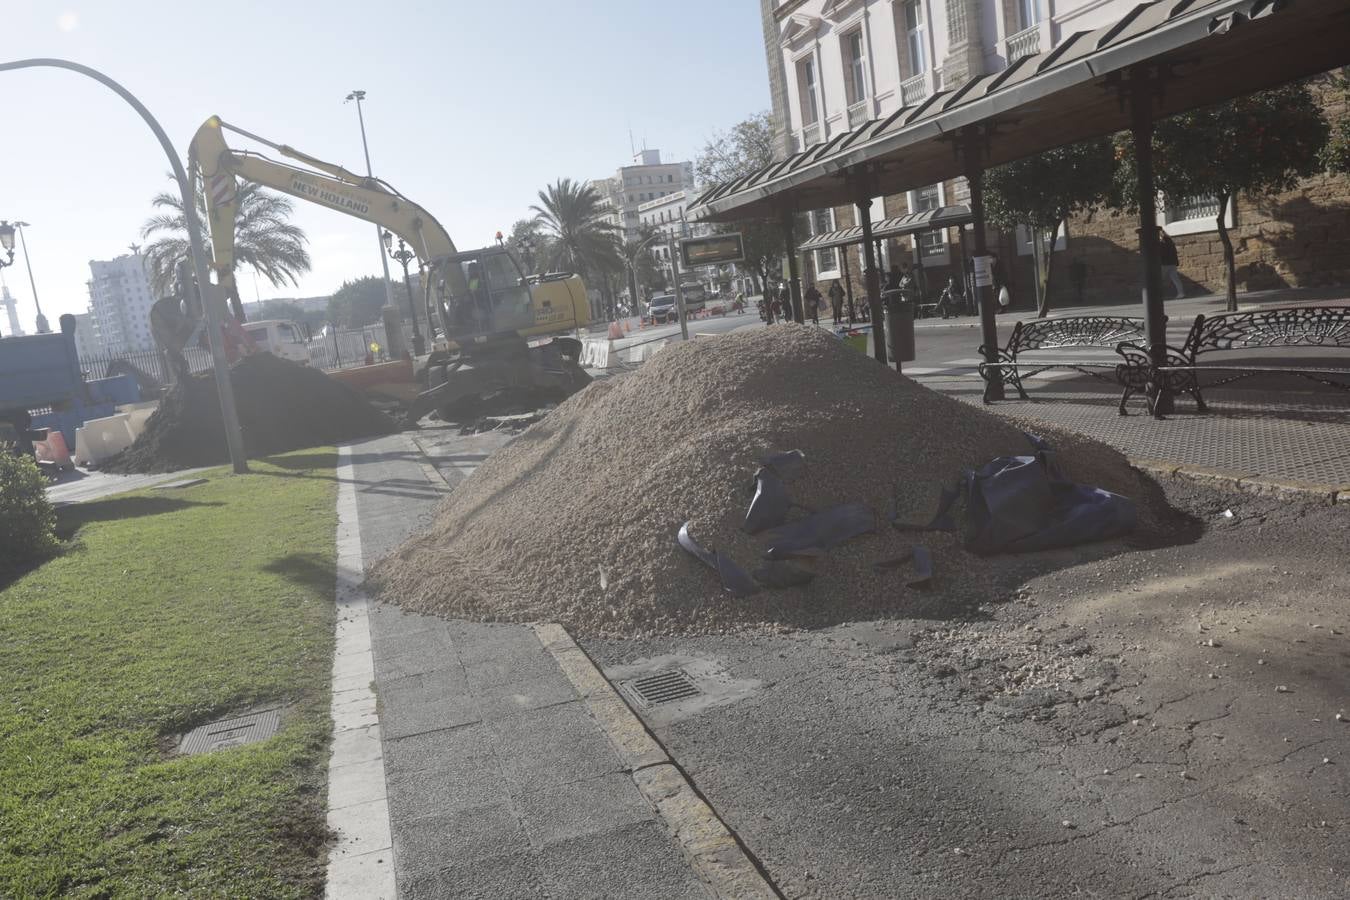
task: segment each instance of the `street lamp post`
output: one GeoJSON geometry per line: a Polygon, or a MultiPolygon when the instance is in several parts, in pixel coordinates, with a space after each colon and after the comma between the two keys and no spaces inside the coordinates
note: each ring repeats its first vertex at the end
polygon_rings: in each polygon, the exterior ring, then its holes
{"type": "Polygon", "coordinates": [[[17,230],[24,257],[34,303],[36,308],[36,329],[39,334],[51,333],[48,321],[41,310],[32,269],[30,256],[27,249],[25,228],[31,227],[30,223],[22,221],[15,221],[12,226],[17,230]]]}
{"type": "Polygon", "coordinates": [[[14,264],[15,233],[16,229],[8,221],[0,220],[0,251],[7,253],[7,258],[0,258],[0,269],[14,264]]]}
{"type": "MultiPolygon", "coordinates": [[[[362,90],[354,90],[346,96],[344,102],[354,101],[357,107],[368,178],[373,179],[373,174],[364,124],[362,105],[366,92],[362,90]]],[[[390,275],[384,251],[384,245],[381,226],[376,224],[377,242],[380,248],[380,254],[385,282],[387,306],[391,307],[395,306],[390,275]]]]}
{"type": "Polygon", "coordinates": [[[194,187],[176,151],[162,127],[138,98],[103,73],[84,65],[61,59],[39,58],[0,63],[0,71],[40,67],[63,68],[92,78],[115,92],[137,112],[152,131],[166,154],[179,189],[185,217],[194,273],[202,298],[228,450],[236,475],[248,472],[232,386],[221,333],[219,306],[223,301],[221,289],[209,282],[207,259],[201,237],[201,228],[194,201],[194,187]]]}
{"type": "Polygon", "coordinates": [[[414,298],[409,279],[409,262],[416,257],[416,253],[407,248],[403,238],[399,236],[397,252],[392,249],[393,235],[390,231],[384,231],[382,235],[383,246],[390,257],[401,263],[405,278],[405,285],[410,313],[412,317],[414,355],[419,356],[424,353],[424,343],[419,324],[414,298]]]}

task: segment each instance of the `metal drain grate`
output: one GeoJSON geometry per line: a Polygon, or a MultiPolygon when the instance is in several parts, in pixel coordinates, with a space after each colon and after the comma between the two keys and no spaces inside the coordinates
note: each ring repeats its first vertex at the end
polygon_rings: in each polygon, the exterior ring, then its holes
{"type": "Polygon", "coordinates": [[[237,718],[225,720],[200,726],[184,736],[180,743],[179,752],[183,754],[197,754],[210,752],[264,740],[277,732],[280,724],[280,710],[270,710],[237,718]]]}
{"type": "Polygon", "coordinates": [[[647,707],[697,696],[702,693],[685,671],[677,669],[635,679],[627,683],[628,690],[642,705],[647,707]]]}

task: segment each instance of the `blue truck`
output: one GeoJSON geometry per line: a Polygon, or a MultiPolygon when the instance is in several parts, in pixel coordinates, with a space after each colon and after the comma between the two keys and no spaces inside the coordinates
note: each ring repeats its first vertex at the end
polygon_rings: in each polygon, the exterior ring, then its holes
{"type": "Polygon", "coordinates": [[[60,332],[0,338],[0,443],[12,444],[31,455],[34,440],[44,440],[48,429],[61,430],[68,448],[75,449],[76,430],[88,420],[112,415],[118,403],[134,402],[139,399],[139,391],[134,380],[127,376],[86,382],[75,346],[75,318],[68,314],[60,316],[60,332]]]}

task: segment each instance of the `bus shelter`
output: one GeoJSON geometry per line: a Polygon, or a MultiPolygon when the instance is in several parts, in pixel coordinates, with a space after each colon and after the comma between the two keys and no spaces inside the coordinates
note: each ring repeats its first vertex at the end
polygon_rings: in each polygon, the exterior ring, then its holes
{"type": "MultiPolygon", "coordinates": [[[[962,176],[969,182],[974,256],[987,260],[982,193],[986,168],[1088,138],[1130,131],[1138,170],[1139,240],[1147,337],[1154,366],[1166,365],[1166,319],[1162,299],[1151,137],[1155,120],[1350,64],[1350,3],[1345,0],[1156,0],[1136,5],[1118,21],[1094,30],[1067,35],[1049,51],[1012,60],[1002,71],[985,74],[815,144],[734,181],[709,188],[691,206],[691,215],[709,222],[775,218],[781,223],[788,254],[794,303],[800,308],[800,285],[796,267],[795,213],[850,204],[856,207],[867,278],[865,287],[875,326],[880,318],[880,289],[869,210],[872,199],[962,176]]],[[[985,390],[985,401],[1003,399],[991,279],[977,266],[977,286],[984,348],[991,375],[985,390]]],[[[876,359],[886,362],[885,340],[876,340],[876,359]]]]}

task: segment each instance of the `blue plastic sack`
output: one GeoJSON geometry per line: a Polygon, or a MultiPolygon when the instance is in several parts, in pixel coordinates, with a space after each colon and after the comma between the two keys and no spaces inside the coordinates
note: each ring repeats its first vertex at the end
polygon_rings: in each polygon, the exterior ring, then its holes
{"type": "Polygon", "coordinates": [[[1123,535],[1134,529],[1137,518],[1133,500],[1093,486],[1076,484],[1062,477],[1050,447],[1034,435],[1026,434],[1035,451],[1034,455],[996,458],[975,470],[967,471],[956,491],[944,491],[941,505],[931,527],[958,530],[950,512],[958,501],[965,499],[965,516],[960,528],[965,548],[983,556],[1007,552],[1031,552],[1105,540],[1123,535]]]}

